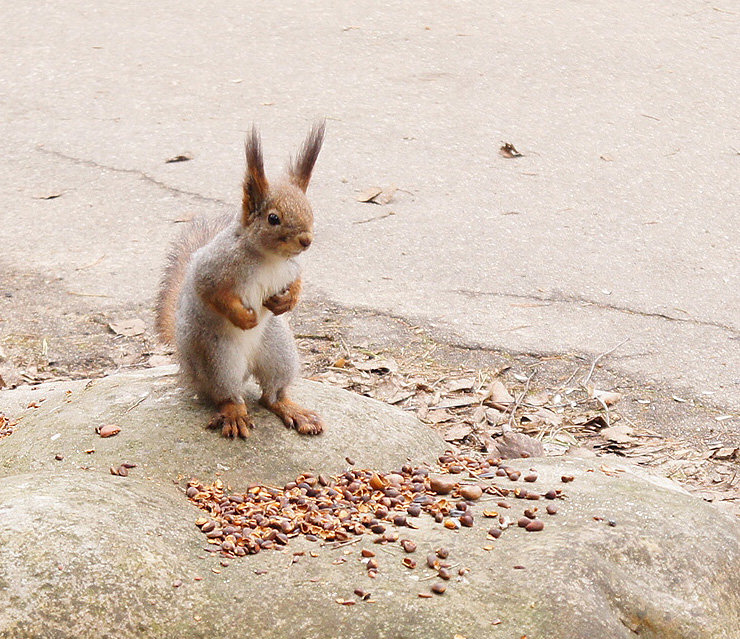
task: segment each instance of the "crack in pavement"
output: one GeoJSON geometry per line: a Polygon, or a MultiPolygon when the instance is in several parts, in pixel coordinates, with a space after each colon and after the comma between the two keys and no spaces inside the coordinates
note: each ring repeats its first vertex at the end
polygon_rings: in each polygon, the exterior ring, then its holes
{"type": "Polygon", "coordinates": [[[144,172],[137,169],[128,169],[101,164],[92,160],[88,160],[68,155],[62,152],[55,150],[46,148],[42,145],[38,145],[34,148],[37,152],[63,159],[76,165],[135,176],[139,179],[150,183],[173,194],[190,197],[200,201],[217,204],[223,206],[234,207],[233,203],[227,202],[218,198],[208,197],[196,192],[189,191],[177,188],[160,181],[144,172]]]}
{"type": "Polygon", "coordinates": [[[509,298],[552,303],[578,303],[627,314],[660,319],[675,322],[717,328],[728,332],[736,338],[740,337],[740,331],[732,327],[720,323],[690,318],[681,318],[663,313],[638,310],[627,307],[595,301],[581,296],[559,294],[551,296],[540,296],[531,294],[499,293],[488,292],[465,289],[454,289],[446,291],[472,297],[486,297],[509,298]]]}

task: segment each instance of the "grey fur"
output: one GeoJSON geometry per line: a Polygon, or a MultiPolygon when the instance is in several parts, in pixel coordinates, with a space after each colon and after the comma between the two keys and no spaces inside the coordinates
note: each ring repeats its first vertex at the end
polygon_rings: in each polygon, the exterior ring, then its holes
{"type": "Polygon", "coordinates": [[[255,249],[236,216],[232,223],[218,232],[211,240],[192,254],[186,273],[176,313],[176,345],[183,373],[201,395],[217,404],[228,400],[243,404],[248,378],[254,374],[268,398],[274,401],[298,375],[299,359],[293,336],[284,316],[275,316],[262,305],[265,299],[283,290],[299,276],[299,266],[294,259],[267,255],[255,249]],[[255,328],[245,330],[235,327],[229,320],[205,304],[200,292],[211,290],[223,281],[237,281],[236,292],[246,305],[257,312],[259,323],[255,328]]]}
{"type": "Polygon", "coordinates": [[[260,138],[254,127],[246,142],[247,170],[243,181],[241,213],[228,219],[197,218],[172,246],[157,302],[157,329],[164,342],[175,343],[183,374],[203,398],[216,404],[218,411],[210,423],[228,437],[247,436],[248,417],[246,410],[234,407],[243,403],[249,377],[255,377],[262,388],[264,403],[289,426],[305,434],[318,434],[324,428],[319,416],[287,400],[286,389],[299,373],[299,359],[293,335],[283,314],[295,305],[300,289],[300,268],[294,258],[308,248],[313,240],[313,212],[305,194],[323,138],[324,128],[322,123],[312,129],[286,179],[270,186],[265,176],[260,138]]]}

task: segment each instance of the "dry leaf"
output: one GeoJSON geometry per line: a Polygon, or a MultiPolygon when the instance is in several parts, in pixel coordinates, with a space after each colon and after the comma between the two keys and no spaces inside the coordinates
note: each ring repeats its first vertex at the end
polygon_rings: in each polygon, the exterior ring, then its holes
{"type": "Polygon", "coordinates": [[[369,188],[361,192],[357,199],[358,202],[386,205],[393,201],[395,194],[398,190],[396,186],[392,185],[383,189],[376,187],[369,188]]]}
{"type": "Polygon", "coordinates": [[[715,459],[733,459],[737,457],[740,449],[736,448],[723,447],[716,450],[710,456],[715,459]]]}
{"type": "Polygon", "coordinates": [[[454,425],[446,429],[443,434],[443,439],[449,442],[453,441],[462,440],[472,432],[472,428],[468,425],[464,424],[457,424],[459,425],[454,425]]]}
{"type": "Polygon", "coordinates": [[[617,392],[604,391],[595,389],[589,391],[590,398],[595,399],[602,402],[607,406],[611,406],[616,404],[621,398],[621,394],[617,392]]]}
{"type": "Polygon", "coordinates": [[[447,421],[451,421],[454,416],[446,410],[429,410],[424,420],[425,421],[434,424],[442,423],[447,421]]]}
{"type": "Polygon", "coordinates": [[[600,431],[601,436],[610,441],[620,444],[626,444],[636,441],[632,436],[633,431],[628,425],[616,425],[604,429],[600,431]]]}
{"type": "Polygon", "coordinates": [[[487,408],[485,412],[486,419],[489,424],[494,426],[502,424],[508,422],[509,418],[508,414],[499,410],[495,408],[487,408]]]}
{"type": "Polygon", "coordinates": [[[384,191],[378,187],[372,187],[367,189],[366,189],[359,194],[357,198],[357,202],[370,203],[375,203],[375,199],[384,191]]]}
{"type": "Polygon", "coordinates": [[[515,399],[508,391],[503,383],[499,380],[494,380],[490,385],[484,397],[483,401],[502,406],[505,411],[507,406],[514,403],[515,399]]]}
{"type": "Polygon", "coordinates": [[[357,370],[364,371],[378,371],[394,373],[398,371],[398,364],[391,358],[386,359],[378,358],[375,358],[361,362],[353,362],[352,364],[357,370]]]}
{"type": "Polygon", "coordinates": [[[109,328],[118,335],[129,337],[137,336],[143,334],[146,329],[146,325],[143,320],[136,318],[132,319],[113,322],[109,323],[109,328]]]}
{"type": "Polygon", "coordinates": [[[477,424],[485,423],[486,419],[486,414],[487,410],[496,410],[494,409],[488,409],[483,406],[478,406],[475,410],[472,415],[472,421],[477,424]]]}
{"type": "Polygon", "coordinates": [[[600,412],[598,413],[590,412],[583,415],[577,415],[571,419],[571,423],[576,426],[589,427],[592,429],[600,429],[608,426],[603,414],[600,412]]]}
{"type": "Polygon", "coordinates": [[[503,144],[500,148],[499,152],[503,157],[508,159],[515,158],[524,156],[509,142],[503,144]]]}
{"type": "Polygon", "coordinates": [[[521,419],[522,423],[527,422],[535,425],[542,424],[555,427],[560,426],[563,420],[562,416],[557,414],[550,410],[545,408],[540,408],[534,413],[524,414],[521,419]]]}
{"type": "Polygon", "coordinates": [[[508,432],[499,438],[486,443],[486,452],[490,453],[503,459],[511,459],[525,457],[539,457],[545,454],[544,448],[541,442],[521,433],[508,432]]]}
{"type": "Polygon", "coordinates": [[[182,154],[171,157],[166,160],[165,159],[165,163],[174,163],[190,161],[194,157],[189,153],[187,152],[182,154]]]}
{"type": "Polygon", "coordinates": [[[471,390],[474,388],[476,381],[474,378],[462,378],[464,379],[451,380],[446,386],[447,391],[450,392],[466,391],[471,390]]]}

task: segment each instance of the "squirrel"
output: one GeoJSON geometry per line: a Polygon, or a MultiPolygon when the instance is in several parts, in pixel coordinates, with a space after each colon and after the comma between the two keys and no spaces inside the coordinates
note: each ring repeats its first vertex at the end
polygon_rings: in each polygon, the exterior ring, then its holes
{"type": "Polygon", "coordinates": [[[200,396],[214,404],[217,411],[208,424],[212,428],[220,428],[223,436],[246,438],[254,424],[244,401],[247,380],[253,375],[261,388],[260,403],[302,434],[316,435],[323,431],[323,423],[319,415],[296,404],[287,397],[287,389],[299,373],[299,359],[294,337],[284,315],[295,307],[301,288],[300,267],[294,258],[307,249],[313,241],[313,215],[311,206],[305,194],[324,138],[324,122],[313,126],[295,160],[290,163],[286,178],[274,184],[268,183],[265,175],[260,135],[253,126],[245,144],[247,167],[243,183],[242,206],[238,214],[213,219],[197,217],[170,248],[156,304],[156,327],[162,342],[175,345],[181,371],[200,396]]]}

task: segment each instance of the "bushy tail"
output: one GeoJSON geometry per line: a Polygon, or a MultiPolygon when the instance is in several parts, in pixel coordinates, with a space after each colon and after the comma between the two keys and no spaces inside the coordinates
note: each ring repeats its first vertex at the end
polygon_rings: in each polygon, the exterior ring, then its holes
{"type": "Polygon", "coordinates": [[[187,267],[193,254],[200,248],[208,243],[212,238],[229,224],[231,219],[229,216],[214,218],[201,217],[195,218],[172,244],[168,253],[166,263],[157,298],[155,326],[161,341],[167,344],[175,344],[175,317],[181,290],[185,277],[187,267]]]}

